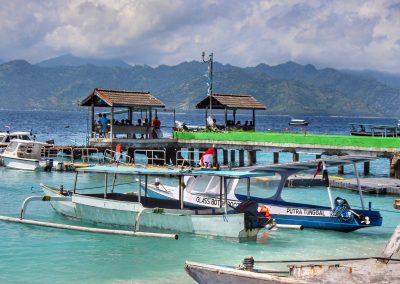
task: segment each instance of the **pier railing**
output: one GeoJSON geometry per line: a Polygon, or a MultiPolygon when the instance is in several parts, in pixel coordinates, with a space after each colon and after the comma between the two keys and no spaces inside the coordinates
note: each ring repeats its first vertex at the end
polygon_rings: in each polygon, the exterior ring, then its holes
{"type": "Polygon", "coordinates": [[[181,166],[185,165],[196,166],[196,167],[200,166],[200,158],[202,154],[202,152],[193,150],[178,150],[176,153],[176,166],[181,166]]]}
{"type": "Polygon", "coordinates": [[[100,160],[99,151],[97,148],[89,148],[84,147],[80,148],[74,148],[72,151],[72,162],[74,162],[75,158],[80,156],[82,162],[86,162],[89,163],[89,161],[94,159],[98,164],[100,160]],[[91,154],[95,154],[94,156],[91,154]]]}
{"type": "Polygon", "coordinates": [[[130,164],[133,162],[133,158],[125,153],[123,153],[108,149],[107,148],[104,152],[103,157],[103,164],[107,162],[109,163],[113,163],[130,164]]]}
{"type": "Polygon", "coordinates": [[[154,165],[152,164],[165,165],[166,163],[166,150],[156,150],[150,149],[152,150],[146,149],[139,149],[134,151],[134,163],[137,164],[149,164],[154,165]]]}

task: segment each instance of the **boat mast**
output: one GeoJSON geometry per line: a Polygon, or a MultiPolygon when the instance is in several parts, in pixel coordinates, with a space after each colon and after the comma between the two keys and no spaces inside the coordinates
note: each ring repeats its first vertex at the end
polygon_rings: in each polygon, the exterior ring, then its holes
{"type": "Polygon", "coordinates": [[[203,50],[202,54],[202,58],[203,62],[208,64],[208,83],[207,81],[208,89],[208,94],[210,101],[210,107],[209,105],[210,111],[210,117],[212,117],[212,89],[213,81],[212,83],[213,75],[213,53],[209,54],[208,59],[209,60],[205,60],[205,53],[203,50]]]}

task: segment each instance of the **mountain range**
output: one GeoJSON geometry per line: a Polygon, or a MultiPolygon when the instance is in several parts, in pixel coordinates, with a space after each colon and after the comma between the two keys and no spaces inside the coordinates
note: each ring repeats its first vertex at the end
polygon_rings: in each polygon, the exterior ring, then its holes
{"type": "MultiPolygon", "coordinates": [[[[132,66],[120,60],[88,60],[71,56],[63,56],[58,58],[47,60],[34,65],[22,60],[9,61],[0,65],[0,96],[2,109],[79,109],[78,102],[88,95],[95,88],[123,90],[148,91],[161,100],[169,107],[186,110],[191,109],[207,95],[206,76],[207,64],[195,61],[182,63],[175,66],[161,65],[157,67],[138,65],[132,66]]],[[[267,106],[267,112],[271,114],[312,115],[338,115],[399,116],[400,88],[396,84],[398,76],[389,74],[346,70],[342,71],[330,68],[318,69],[311,65],[302,65],[292,62],[271,66],[264,64],[243,68],[214,62],[214,73],[213,88],[215,93],[248,94],[255,97],[267,106]]]]}

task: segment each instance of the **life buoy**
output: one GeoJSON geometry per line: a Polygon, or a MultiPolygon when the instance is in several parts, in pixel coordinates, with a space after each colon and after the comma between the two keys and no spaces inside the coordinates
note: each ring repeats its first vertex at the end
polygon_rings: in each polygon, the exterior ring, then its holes
{"type": "Polygon", "coordinates": [[[269,219],[271,218],[268,207],[264,205],[265,206],[262,206],[259,212],[262,213],[264,213],[265,217],[269,218],[269,219]]]}

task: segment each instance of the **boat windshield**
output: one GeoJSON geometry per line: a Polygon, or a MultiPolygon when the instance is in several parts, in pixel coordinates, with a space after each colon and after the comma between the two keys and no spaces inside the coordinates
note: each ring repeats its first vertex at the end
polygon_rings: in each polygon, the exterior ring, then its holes
{"type": "MultiPolygon", "coordinates": [[[[213,195],[219,195],[221,187],[220,186],[220,182],[221,178],[218,176],[197,176],[197,177],[192,179],[192,177],[187,183],[187,192],[192,193],[201,193],[213,195]]],[[[229,179],[227,182],[227,191],[230,192],[234,186],[235,188],[237,184],[237,179],[229,179]]]]}
{"type": "Polygon", "coordinates": [[[12,142],[14,141],[10,142],[8,146],[7,146],[5,151],[8,152],[14,152],[18,146],[18,142],[12,142]]]}
{"type": "Polygon", "coordinates": [[[5,136],[6,135],[0,135],[0,142],[2,142],[5,136]]]}

